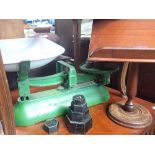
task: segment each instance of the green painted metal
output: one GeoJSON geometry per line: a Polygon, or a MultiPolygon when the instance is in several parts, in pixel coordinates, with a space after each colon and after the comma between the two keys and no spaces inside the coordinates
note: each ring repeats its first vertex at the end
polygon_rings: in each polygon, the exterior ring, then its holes
{"type": "Polygon", "coordinates": [[[20,68],[18,74],[18,85],[19,95],[23,97],[23,99],[27,99],[25,98],[30,96],[30,91],[29,84],[28,75],[30,67],[30,61],[24,61],[22,62],[21,62],[19,66],[20,68]]]}
{"type": "Polygon", "coordinates": [[[64,81],[63,85],[68,88],[70,88],[76,86],[77,82],[77,74],[74,66],[70,65],[70,64],[63,61],[58,61],[56,65],[56,68],[57,72],[64,71],[64,81]]]}
{"type": "Polygon", "coordinates": [[[68,89],[55,89],[42,92],[35,93],[30,95],[30,99],[29,100],[21,101],[20,98],[18,100],[14,108],[15,121],[17,126],[29,126],[44,120],[65,114],[67,111],[71,103],[73,95],[81,94],[85,96],[88,106],[92,106],[98,104],[103,103],[109,100],[109,94],[107,90],[103,85],[99,85],[93,82],[86,82],[88,83],[83,83],[79,84],[75,87],[68,89]]]}
{"type": "Polygon", "coordinates": [[[29,78],[29,85],[32,86],[42,87],[45,86],[57,85],[63,83],[64,79],[64,74],[65,73],[62,72],[52,75],[44,77],[41,77],[29,78]]]}
{"type": "Polygon", "coordinates": [[[107,71],[103,71],[96,69],[87,69],[85,64],[81,66],[81,70],[86,73],[78,73],[77,75],[75,68],[70,64],[63,61],[58,61],[56,65],[56,69],[57,73],[53,75],[44,77],[30,78],[28,77],[28,73],[30,65],[30,62],[21,62],[20,69],[18,81],[18,88],[20,93],[20,97],[18,98],[17,102],[14,107],[15,122],[17,126],[27,126],[32,125],[41,121],[64,114],[65,114],[72,101],[72,97],[75,95],[84,95],[88,104],[88,106],[92,106],[98,104],[103,103],[109,100],[109,93],[104,85],[110,83],[110,75],[114,70],[107,71]],[[57,84],[62,85],[56,89],[49,90],[41,92],[35,93],[30,94],[29,86],[39,86],[37,87],[55,85],[57,84]]]}
{"type": "Polygon", "coordinates": [[[78,73],[77,79],[77,83],[81,83],[91,81],[92,81],[97,77],[94,75],[86,74],[82,73],[78,73]]]}

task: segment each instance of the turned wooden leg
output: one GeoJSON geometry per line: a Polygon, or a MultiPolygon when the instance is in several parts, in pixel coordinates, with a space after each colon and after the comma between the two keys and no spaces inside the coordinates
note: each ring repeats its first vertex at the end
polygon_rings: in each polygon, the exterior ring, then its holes
{"type": "Polygon", "coordinates": [[[128,73],[127,88],[127,95],[128,99],[126,103],[125,104],[124,109],[129,112],[133,112],[135,110],[135,106],[133,102],[134,99],[137,94],[138,79],[138,75],[139,65],[138,63],[130,63],[129,66],[128,73]]]}

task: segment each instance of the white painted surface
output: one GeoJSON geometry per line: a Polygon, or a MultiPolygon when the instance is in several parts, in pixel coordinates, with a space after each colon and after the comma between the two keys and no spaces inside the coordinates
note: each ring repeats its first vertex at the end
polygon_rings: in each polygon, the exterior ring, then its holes
{"type": "Polygon", "coordinates": [[[14,72],[19,70],[19,63],[23,61],[31,61],[30,66],[31,69],[34,69],[43,66],[47,64],[63,53],[64,53],[65,49],[59,45],[45,38],[40,38],[36,37],[38,38],[26,38],[14,39],[10,39],[0,40],[0,49],[2,54],[3,60],[3,62],[5,66],[5,70],[9,72],[14,72]]]}

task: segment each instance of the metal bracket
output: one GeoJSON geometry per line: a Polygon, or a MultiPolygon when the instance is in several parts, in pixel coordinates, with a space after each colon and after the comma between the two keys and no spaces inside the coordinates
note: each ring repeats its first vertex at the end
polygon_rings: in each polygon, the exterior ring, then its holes
{"type": "Polygon", "coordinates": [[[24,61],[22,62],[21,62],[19,66],[20,68],[19,67],[18,78],[18,85],[19,93],[22,101],[23,100],[28,100],[30,95],[30,91],[29,84],[28,74],[30,69],[30,61],[24,61]]]}
{"type": "Polygon", "coordinates": [[[76,86],[77,82],[77,74],[75,69],[74,66],[71,65],[63,61],[58,61],[56,65],[57,74],[56,74],[49,76],[41,77],[29,78],[28,75],[30,68],[30,61],[24,61],[20,63],[20,67],[18,75],[18,87],[20,96],[22,101],[24,100],[28,100],[30,95],[30,86],[35,86],[39,87],[46,86],[50,86],[59,84],[63,84],[64,87],[69,88],[76,86]]]}
{"type": "Polygon", "coordinates": [[[64,84],[63,82],[64,87],[70,88],[76,86],[77,84],[77,73],[74,66],[71,65],[63,61],[58,61],[56,65],[56,71],[59,72],[64,72],[64,84]]]}

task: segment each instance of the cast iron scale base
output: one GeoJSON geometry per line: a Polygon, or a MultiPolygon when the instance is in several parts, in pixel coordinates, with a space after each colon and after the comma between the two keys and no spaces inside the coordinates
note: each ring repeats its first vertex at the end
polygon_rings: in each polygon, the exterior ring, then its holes
{"type": "Polygon", "coordinates": [[[74,95],[80,94],[84,95],[89,107],[97,104],[104,103],[109,100],[110,96],[108,91],[105,85],[110,83],[110,76],[112,72],[118,70],[118,68],[109,70],[101,70],[90,66],[86,64],[81,65],[80,68],[82,72],[81,73],[77,73],[75,68],[70,61],[66,61],[57,61],[56,66],[56,74],[48,76],[42,77],[36,77],[32,78],[28,77],[30,66],[30,61],[21,62],[20,66],[20,70],[18,74],[18,88],[20,96],[17,101],[14,107],[14,111],[16,126],[29,126],[42,121],[62,115],[66,114],[69,108],[71,102],[74,95]],[[40,92],[32,93],[30,91],[30,86],[39,87],[51,86],[53,85],[59,85],[58,88],[44,91],[40,92]]]}
{"type": "Polygon", "coordinates": [[[128,99],[126,103],[122,102],[119,102],[111,104],[108,108],[108,116],[115,122],[120,125],[131,128],[144,128],[152,124],[152,116],[150,112],[144,107],[141,105],[133,103],[133,100],[136,95],[137,91],[138,77],[138,67],[139,69],[138,63],[131,63],[129,67],[128,74],[127,89],[127,93],[128,99]]]}

